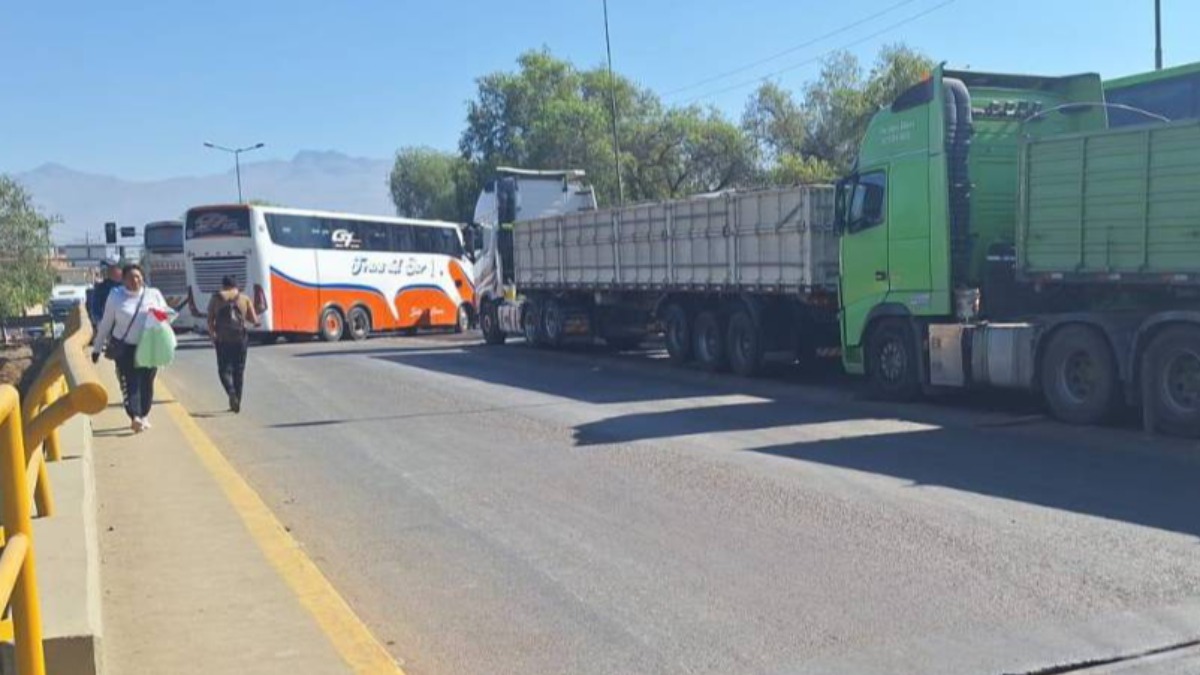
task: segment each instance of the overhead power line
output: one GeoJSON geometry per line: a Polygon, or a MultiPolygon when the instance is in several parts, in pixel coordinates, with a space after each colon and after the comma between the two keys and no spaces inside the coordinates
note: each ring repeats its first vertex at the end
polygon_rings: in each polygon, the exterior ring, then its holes
{"type": "Polygon", "coordinates": [[[764,82],[783,74],[820,61],[832,54],[858,45],[869,41],[920,19],[957,1],[955,0],[945,0],[940,3],[907,18],[889,25],[868,35],[825,52],[817,56],[788,66],[755,78],[747,80],[719,89],[698,95],[686,101],[687,105],[731,91],[764,82]]]}
{"type": "Polygon", "coordinates": [[[741,73],[809,47],[824,40],[837,36],[882,17],[894,11],[912,3],[917,0],[901,0],[881,10],[854,22],[842,26],[834,30],[758,60],[698,81],[688,85],[664,92],[663,96],[669,96],[694,89],[719,80],[741,73]]]}

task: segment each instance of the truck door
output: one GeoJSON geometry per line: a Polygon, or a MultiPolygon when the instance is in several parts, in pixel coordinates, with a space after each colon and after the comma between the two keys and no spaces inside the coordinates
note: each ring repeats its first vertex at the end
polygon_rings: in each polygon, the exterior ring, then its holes
{"type": "Polygon", "coordinates": [[[844,185],[841,196],[845,212],[841,242],[841,270],[840,289],[843,317],[843,340],[846,345],[859,345],[866,318],[873,307],[884,300],[890,288],[889,277],[889,246],[887,221],[888,205],[887,187],[888,175],[885,170],[873,170],[862,173],[844,185]]]}

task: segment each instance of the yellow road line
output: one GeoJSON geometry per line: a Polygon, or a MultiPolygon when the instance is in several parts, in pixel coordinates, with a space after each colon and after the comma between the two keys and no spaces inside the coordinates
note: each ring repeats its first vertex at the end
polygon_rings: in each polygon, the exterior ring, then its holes
{"type": "Polygon", "coordinates": [[[339,654],[356,673],[375,675],[404,675],[401,668],[279,521],[257,493],[228,461],[219,449],[159,379],[158,386],[164,395],[174,401],[164,406],[198,456],[222,489],[267,558],[319,625],[339,654]]]}

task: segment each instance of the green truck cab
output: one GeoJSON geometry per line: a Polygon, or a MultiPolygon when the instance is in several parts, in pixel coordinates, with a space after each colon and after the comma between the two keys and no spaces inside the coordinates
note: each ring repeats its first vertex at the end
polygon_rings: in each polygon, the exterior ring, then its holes
{"type": "Polygon", "coordinates": [[[1200,126],[1152,124],[1109,130],[1101,80],[1095,73],[1057,78],[937,69],[871,119],[853,173],[838,183],[836,220],[840,233],[840,322],[844,365],[849,372],[866,375],[879,395],[901,400],[942,388],[994,386],[1040,390],[1055,415],[1069,422],[1097,423],[1112,415],[1120,403],[1141,405],[1149,426],[1192,435],[1200,434],[1200,318],[1195,308],[1192,267],[1200,268],[1200,246],[1193,255],[1186,246],[1200,234],[1200,193],[1200,126]]]}

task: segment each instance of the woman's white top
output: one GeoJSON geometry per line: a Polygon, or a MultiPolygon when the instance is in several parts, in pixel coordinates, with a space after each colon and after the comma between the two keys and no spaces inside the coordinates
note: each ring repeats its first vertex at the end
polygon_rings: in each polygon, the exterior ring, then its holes
{"type": "Polygon", "coordinates": [[[153,308],[168,309],[168,305],[158,289],[145,286],[138,292],[132,292],[123,286],[118,286],[111,291],[106,302],[103,315],[94,337],[93,352],[102,352],[110,336],[122,339],[129,344],[138,344],[145,326],[149,310],[153,308]],[[139,309],[139,299],[142,303],[139,309]]]}

